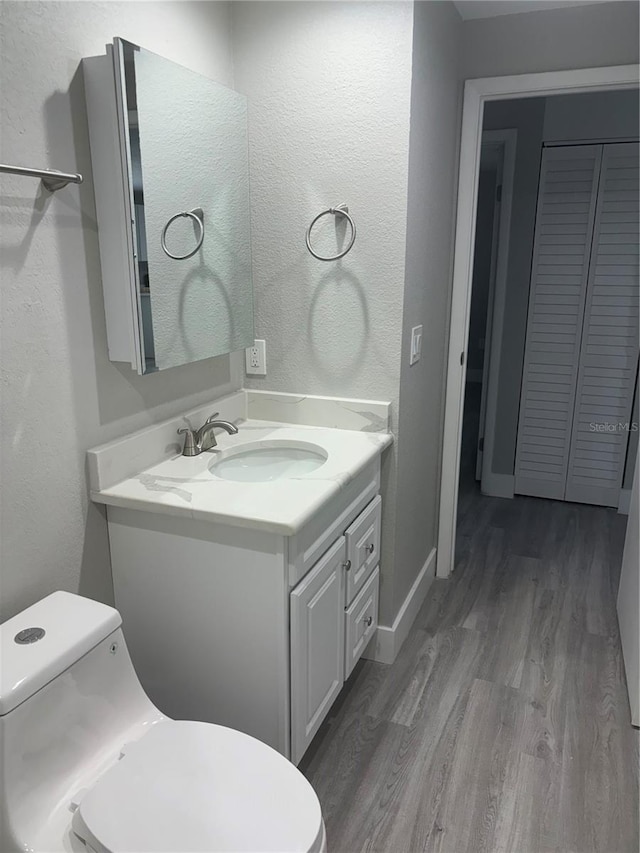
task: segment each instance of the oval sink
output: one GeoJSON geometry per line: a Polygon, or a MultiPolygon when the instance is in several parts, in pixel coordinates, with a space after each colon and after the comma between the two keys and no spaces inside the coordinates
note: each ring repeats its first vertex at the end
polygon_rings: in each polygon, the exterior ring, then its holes
{"type": "Polygon", "coordinates": [[[311,443],[280,440],[265,441],[246,444],[236,450],[226,451],[209,466],[210,472],[217,477],[238,482],[267,482],[304,476],[320,468],[328,458],[328,454],[319,446],[311,443]]]}

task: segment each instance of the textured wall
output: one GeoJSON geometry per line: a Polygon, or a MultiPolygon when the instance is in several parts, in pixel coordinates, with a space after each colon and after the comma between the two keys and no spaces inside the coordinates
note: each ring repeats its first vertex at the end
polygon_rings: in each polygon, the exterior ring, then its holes
{"type": "Polygon", "coordinates": [[[458,75],[460,19],[452,4],[439,2],[417,2],[415,6],[407,232],[398,454],[398,497],[396,507],[395,575],[393,616],[397,613],[436,541],[436,528],[438,511],[445,365],[448,346],[448,327],[454,230],[455,194],[457,175],[461,86],[458,75]],[[421,361],[409,367],[410,327],[420,323],[425,327],[421,361]]]}
{"type": "MultiPolygon", "coordinates": [[[[249,97],[252,213],[253,274],[256,297],[256,336],[267,340],[268,377],[248,380],[252,387],[299,393],[339,395],[392,401],[393,428],[397,427],[402,320],[411,72],[412,6],[403,2],[241,2],[233,6],[236,88],[249,97]],[[359,229],[354,249],[340,262],[322,263],[311,257],[304,244],[305,230],[317,212],[346,201],[359,229]]],[[[396,474],[394,449],[389,451],[385,465],[381,613],[384,623],[392,616],[392,586],[396,474]]],[[[349,236],[328,216],[314,237],[320,250],[328,253],[349,236]]]]}
{"type": "Polygon", "coordinates": [[[2,161],[84,173],[85,183],[42,199],[36,180],[3,175],[0,196],[2,297],[2,586],[1,618],[5,618],[58,587],[110,601],[112,592],[104,511],[89,503],[85,473],[86,448],[181,411],[239,384],[238,358],[223,357],[140,378],[127,367],[108,362],[86,116],[80,61],[84,56],[97,55],[117,34],[224,83],[232,82],[232,61],[229,46],[229,10],[226,4],[151,2],[101,3],[3,2],[0,6],[2,21],[2,161]]]}
{"type": "Polygon", "coordinates": [[[463,25],[462,68],[464,77],[483,77],[638,63],[638,16],[640,5],[635,2],[611,2],[511,15],[504,15],[492,18],[465,21],[463,25]]]}

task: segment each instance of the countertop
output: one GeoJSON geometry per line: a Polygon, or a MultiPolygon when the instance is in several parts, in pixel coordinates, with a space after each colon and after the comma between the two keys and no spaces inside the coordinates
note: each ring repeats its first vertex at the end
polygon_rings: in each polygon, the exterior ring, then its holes
{"type": "Polygon", "coordinates": [[[325,504],[340,491],[394,440],[391,434],[306,426],[255,420],[248,420],[238,424],[239,434],[231,436],[221,431],[216,433],[218,444],[216,448],[191,458],[176,455],[108,488],[90,491],[95,502],[126,508],[227,524],[233,526],[264,530],[292,536],[325,504]],[[227,452],[249,443],[274,440],[311,443],[320,446],[327,454],[327,460],[314,471],[300,476],[264,482],[239,482],[219,478],[210,471],[212,464],[227,452]]]}

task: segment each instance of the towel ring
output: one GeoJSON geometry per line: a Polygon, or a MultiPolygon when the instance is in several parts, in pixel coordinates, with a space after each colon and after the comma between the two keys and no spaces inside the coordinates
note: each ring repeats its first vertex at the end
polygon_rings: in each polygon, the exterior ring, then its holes
{"type": "Polygon", "coordinates": [[[175,214],[169,219],[162,230],[161,239],[161,245],[163,250],[168,257],[177,260],[182,260],[190,258],[198,252],[203,243],[205,231],[204,226],[204,217],[202,208],[197,208],[190,211],[186,211],[175,214]],[[183,255],[176,255],[170,252],[166,245],[166,234],[169,227],[174,221],[182,217],[188,217],[194,220],[199,225],[199,234],[196,246],[191,252],[183,255]]]}
{"type": "Polygon", "coordinates": [[[310,253],[317,259],[321,261],[334,261],[340,259],[350,251],[354,244],[356,237],[356,227],[352,217],[349,215],[347,204],[341,204],[336,207],[330,208],[317,215],[312,221],[306,232],[306,245],[310,253]],[[348,220],[352,231],[351,238],[346,248],[340,253],[332,257],[325,257],[317,254],[313,249],[311,245],[311,231],[315,223],[323,216],[329,214],[340,215],[348,220]]]}

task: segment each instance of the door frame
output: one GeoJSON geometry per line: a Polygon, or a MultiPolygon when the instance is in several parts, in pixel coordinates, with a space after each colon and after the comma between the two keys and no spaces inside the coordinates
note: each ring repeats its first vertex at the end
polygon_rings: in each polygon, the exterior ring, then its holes
{"type": "Polygon", "coordinates": [[[461,436],[472,277],[479,166],[484,107],[485,101],[638,88],[640,66],[634,64],[496,77],[470,79],[465,82],[463,103],[451,309],[443,429],[436,576],[449,577],[454,565],[461,436]]]}
{"type": "Polygon", "coordinates": [[[510,235],[517,141],[517,129],[509,129],[482,131],[481,145],[492,144],[502,147],[502,162],[501,177],[502,195],[496,241],[495,269],[489,294],[485,339],[485,356],[483,368],[482,404],[480,413],[481,421],[480,425],[483,442],[481,480],[483,492],[505,497],[501,489],[503,478],[492,474],[497,407],[498,385],[501,357],[501,344],[504,324],[510,235]]]}

